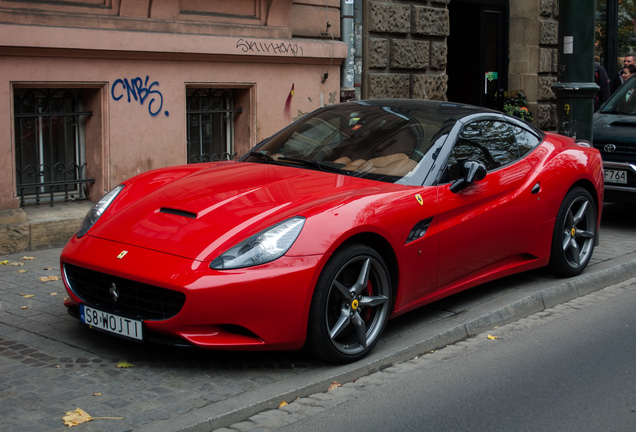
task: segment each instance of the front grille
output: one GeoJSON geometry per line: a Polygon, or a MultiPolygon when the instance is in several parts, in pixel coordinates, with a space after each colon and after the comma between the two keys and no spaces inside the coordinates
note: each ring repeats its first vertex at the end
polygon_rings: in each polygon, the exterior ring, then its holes
{"type": "Polygon", "coordinates": [[[184,305],[186,296],[180,292],[154,286],[94,271],[68,264],[64,264],[64,271],[71,290],[77,297],[88,304],[104,311],[124,315],[132,318],[148,320],[162,320],[170,318],[176,315],[184,305]]]}
{"type": "Polygon", "coordinates": [[[600,151],[603,158],[608,160],[633,162],[636,161],[636,146],[631,145],[622,143],[611,142],[607,142],[599,140],[595,140],[594,147],[600,151]],[[613,151],[609,152],[607,151],[606,146],[607,144],[614,145],[613,151]]]}

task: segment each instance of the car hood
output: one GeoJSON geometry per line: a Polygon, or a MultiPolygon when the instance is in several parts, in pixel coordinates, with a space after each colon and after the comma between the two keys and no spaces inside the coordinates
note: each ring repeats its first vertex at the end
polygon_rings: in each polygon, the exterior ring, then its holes
{"type": "Polygon", "coordinates": [[[183,177],[157,188],[152,188],[153,181],[146,179],[142,185],[132,183],[124,189],[127,194],[116,198],[126,200],[126,206],[121,210],[110,214],[110,207],[88,235],[193,259],[210,260],[242,240],[278,222],[297,215],[308,217],[359,197],[377,194],[395,188],[404,190],[404,186],[367,180],[336,174],[283,166],[237,162],[229,164],[214,166],[183,177]]]}
{"type": "Polygon", "coordinates": [[[604,114],[600,112],[594,115],[593,132],[593,137],[594,141],[603,142],[631,143],[636,144],[636,116],[632,115],[604,114]]]}

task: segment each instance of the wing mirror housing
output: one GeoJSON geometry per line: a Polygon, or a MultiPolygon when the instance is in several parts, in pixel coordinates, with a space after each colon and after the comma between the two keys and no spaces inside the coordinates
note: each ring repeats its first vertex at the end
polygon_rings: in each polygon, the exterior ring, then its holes
{"type": "Polygon", "coordinates": [[[453,193],[459,192],[474,183],[483,180],[487,173],[487,168],[483,163],[475,160],[467,160],[462,164],[461,170],[463,177],[455,181],[450,187],[450,191],[453,193]]]}

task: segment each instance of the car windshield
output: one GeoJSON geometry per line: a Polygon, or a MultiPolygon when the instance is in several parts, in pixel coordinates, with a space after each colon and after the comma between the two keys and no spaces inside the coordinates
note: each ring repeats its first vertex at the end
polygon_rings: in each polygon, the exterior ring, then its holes
{"type": "Polygon", "coordinates": [[[609,114],[636,115],[636,78],[631,78],[625,82],[611,97],[601,111],[602,113],[609,114]]]}
{"type": "Polygon", "coordinates": [[[360,101],[335,105],[318,110],[297,121],[272,137],[248,154],[243,161],[282,164],[315,169],[334,171],[347,175],[389,182],[413,184],[408,178],[413,176],[434,145],[443,141],[456,121],[450,119],[439,106],[428,107],[409,104],[388,106],[360,101]]]}

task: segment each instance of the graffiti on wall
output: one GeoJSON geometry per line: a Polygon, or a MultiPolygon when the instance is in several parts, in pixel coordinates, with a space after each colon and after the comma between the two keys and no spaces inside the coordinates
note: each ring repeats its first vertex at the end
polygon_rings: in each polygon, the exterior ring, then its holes
{"type": "Polygon", "coordinates": [[[250,52],[274,54],[291,54],[296,57],[298,56],[303,57],[303,51],[302,47],[295,43],[273,42],[263,42],[246,40],[241,38],[237,40],[236,47],[243,52],[250,52]]]}
{"type": "MultiPolygon", "coordinates": [[[[126,78],[116,80],[111,87],[111,96],[116,101],[120,101],[126,94],[128,104],[134,100],[143,106],[148,102],[148,111],[151,116],[157,116],[161,111],[163,107],[163,96],[161,92],[155,88],[160,84],[156,81],[149,84],[149,76],[146,76],[144,81],[141,77],[137,77],[130,80],[126,78]]],[[[170,116],[167,110],[163,112],[165,116],[170,116]]]]}

